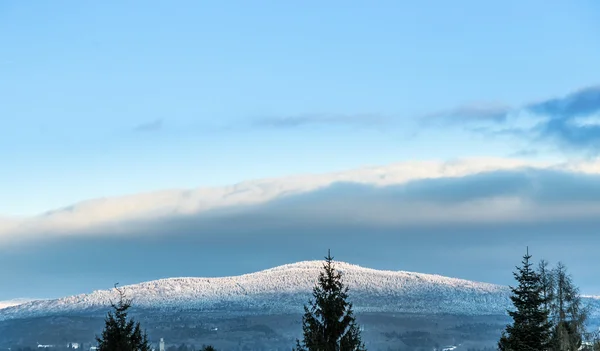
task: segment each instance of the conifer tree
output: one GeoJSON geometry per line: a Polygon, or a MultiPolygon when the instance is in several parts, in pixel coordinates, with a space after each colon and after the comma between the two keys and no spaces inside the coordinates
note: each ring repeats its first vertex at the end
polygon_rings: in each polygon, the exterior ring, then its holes
{"type": "Polygon", "coordinates": [[[549,268],[549,263],[545,260],[542,259],[539,263],[538,268],[538,273],[540,277],[540,282],[542,290],[542,295],[544,299],[544,308],[551,313],[553,307],[553,303],[555,299],[554,293],[555,287],[554,271],[549,268]]]}
{"type": "Polygon", "coordinates": [[[582,345],[583,340],[586,333],[585,326],[588,316],[588,310],[582,303],[578,288],[574,284],[571,277],[563,263],[559,262],[556,267],[551,271],[553,289],[550,314],[553,325],[553,329],[551,350],[558,351],[574,351],[579,349],[582,345]]]}
{"type": "Polygon", "coordinates": [[[124,292],[115,285],[115,289],[120,293],[119,302],[111,304],[113,311],[109,311],[105,321],[105,326],[101,337],[97,337],[98,347],[98,351],[151,351],[151,346],[147,338],[147,334],[141,330],[140,323],[128,318],[128,311],[131,306],[131,300],[126,300],[124,292]]]}
{"type": "Polygon", "coordinates": [[[366,351],[364,344],[361,340],[360,329],[355,320],[352,305],[348,300],[348,287],[343,284],[340,272],[336,270],[329,251],[322,269],[319,275],[318,282],[313,289],[313,299],[309,302],[310,306],[304,305],[303,328],[303,341],[296,340],[296,351],[366,351]]]}
{"type": "Polygon", "coordinates": [[[523,258],[522,265],[513,273],[518,285],[511,288],[512,293],[511,300],[516,310],[508,312],[513,321],[512,325],[507,325],[498,344],[499,351],[544,351],[548,349],[550,345],[550,338],[552,325],[549,321],[549,312],[545,307],[547,302],[543,295],[544,294],[542,281],[539,274],[532,269],[531,256],[528,251],[523,258]]]}

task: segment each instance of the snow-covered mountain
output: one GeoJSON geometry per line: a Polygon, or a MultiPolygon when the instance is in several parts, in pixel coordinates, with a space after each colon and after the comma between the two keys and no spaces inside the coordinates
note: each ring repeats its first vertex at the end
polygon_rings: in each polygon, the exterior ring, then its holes
{"type": "Polygon", "coordinates": [[[0,301],[0,309],[16,306],[29,302],[33,301],[37,301],[34,299],[23,298],[19,298],[17,299],[13,299],[4,301],[0,301]]]}
{"type": "MultiPolygon", "coordinates": [[[[128,297],[133,299],[135,307],[142,309],[185,311],[192,310],[230,314],[271,314],[300,312],[308,298],[322,267],[322,261],[306,261],[282,266],[254,273],[231,277],[213,278],[175,278],[152,281],[123,287],[128,297]]],[[[508,287],[434,275],[399,271],[386,271],[370,269],[338,261],[335,266],[342,272],[344,280],[350,287],[351,298],[358,312],[397,312],[435,314],[443,313],[477,315],[503,314],[510,305],[508,287]]],[[[16,306],[0,309],[0,320],[107,310],[110,303],[118,298],[117,292],[113,289],[52,300],[30,302],[16,306]]],[[[589,298],[596,305],[599,299],[589,298]]]]}

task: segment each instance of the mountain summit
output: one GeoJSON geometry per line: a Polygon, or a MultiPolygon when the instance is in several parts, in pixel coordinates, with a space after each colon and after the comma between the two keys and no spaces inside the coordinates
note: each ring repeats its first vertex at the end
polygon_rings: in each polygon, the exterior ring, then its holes
{"type": "MultiPolygon", "coordinates": [[[[305,261],[238,276],[215,278],[174,278],[151,281],[123,287],[137,309],[159,309],[221,311],[229,313],[299,313],[309,297],[322,265],[322,261],[305,261]]],[[[482,314],[503,314],[509,304],[507,287],[435,275],[398,271],[385,271],[366,268],[338,261],[335,266],[342,272],[344,281],[350,288],[351,298],[359,312],[392,312],[482,314]]],[[[90,293],[53,300],[34,301],[0,310],[0,320],[28,317],[74,313],[106,309],[117,297],[115,290],[102,290],[90,293]]]]}
{"type": "MultiPolygon", "coordinates": [[[[143,310],[216,312],[235,315],[262,314],[301,313],[303,304],[308,300],[322,266],[322,261],[303,261],[248,274],[230,277],[208,278],[195,278],[189,277],[162,279],[123,287],[128,297],[132,298],[135,308],[143,310]]],[[[343,262],[336,262],[337,269],[341,271],[344,281],[350,288],[350,297],[357,312],[384,312],[438,314],[484,315],[503,315],[510,306],[508,287],[504,286],[428,274],[399,271],[375,270],[343,262]]],[[[115,289],[99,291],[52,300],[34,301],[11,307],[0,309],[0,320],[90,312],[104,312],[118,297],[115,289]]],[[[598,299],[589,297],[588,302],[598,303],[598,299]]]]}

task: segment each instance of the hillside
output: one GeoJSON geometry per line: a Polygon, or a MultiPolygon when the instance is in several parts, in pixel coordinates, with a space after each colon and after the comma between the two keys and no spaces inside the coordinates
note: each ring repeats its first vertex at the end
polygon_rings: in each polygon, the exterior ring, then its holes
{"type": "MultiPolygon", "coordinates": [[[[322,261],[306,261],[281,266],[254,273],[231,277],[211,278],[174,278],[152,281],[123,287],[138,309],[153,309],[183,311],[191,310],[235,314],[275,314],[300,312],[315,283],[322,265],[322,261]]],[[[437,314],[485,315],[503,314],[510,305],[508,287],[434,275],[400,271],[387,271],[370,269],[338,261],[336,265],[343,274],[344,280],[351,288],[351,298],[358,312],[387,312],[437,314]]],[[[118,296],[114,289],[100,291],[52,300],[33,301],[16,306],[0,309],[0,320],[57,315],[105,310],[118,296]]],[[[599,298],[585,298],[596,307],[599,298]]]]}
{"type": "MultiPolygon", "coordinates": [[[[201,310],[205,311],[226,310],[232,313],[276,313],[299,312],[309,297],[322,265],[322,261],[307,261],[277,267],[254,273],[232,277],[212,278],[175,278],[152,281],[123,287],[137,308],[150,309],[201,310]]],[[[345,282],[351,287],[351,297],[360,312],[395,312],[452,313],[473,315],[492,314],[502,314],[509,304],[507,287],[433,275],[399,271],[380,271],[340,262],[336,265],[343,273],[345,282]]],[[[118,297],[115,290],[103,290],[54,300],[34,301],[0,310],[0,320],[88,311],[105,308],[118,297]]]]}
{"type": "MultiPolygon", "coordinates": [[[[134,302],[133,314],[142,320],[152,340],[156,341],[163,337],[175,345],[182,343],[211,343],[222,349],[239,349],[241,343],[257,350],[285,349],[292,344],[300,329],[302,307],[308,299],[322,266],[322,261],[305,261],[238,276],[217,278],[174,278],[152,281],[123,287],[134,302]]],[[[371,350],[387,350],[390,346],[409,345],[406,349],[449,343],[460,340],[474,347],[494,345],[507,319],[505,312],[510,306],[508,287],[434,275],[408,272],[375,270],[337,261],[336,266],[343,274],[343,278],[350,288],[350,294],[371,350]]],[[[33,301],[0,310],[0,345],[8,346],[41,340],[45,343],[64,343],[76,340],[91,344],[101,327],[110,302],[119,298],[115,289],[100,291],[53,300],[33,301]]],[[[599,299],[590,297],[585,300],[593,304],[595,320],[599,299]]]]}

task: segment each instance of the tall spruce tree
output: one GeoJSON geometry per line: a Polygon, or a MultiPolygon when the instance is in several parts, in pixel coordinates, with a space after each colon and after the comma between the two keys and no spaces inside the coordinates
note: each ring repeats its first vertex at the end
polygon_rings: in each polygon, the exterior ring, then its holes
{"type": "Polygon", "coordinates": [[[105,326],[101,337],[97,337],[98,347],[98,351],[151,351],[151,346],[147,338],[147,334],[141,330],[140,323],[128,318],[128,311],[131,306],[131,300],[126,299],[124,291],[115,285],[115,289],[119,292],[119,302],[111,304],[113,310],[108,312],[105,322],[105,326]]]}
{"type": "Polygon", "coordinates": [[[538,268],[538,273],[540,277],[540,282],[542,289],[542,295],[544,299],[544,308],[549,311],[552,311],[553,303],[555,298],[554,293],[555,287],[554,280],[554,271],[549,267],[549,263],[545,260],[541,259],[539,263],[538,268]]]}
{"type": "Polygon", "coordinates": [[[579,293],[579,289],[574,285],[571,275],[567,272],[567,268],[563,263],[559,262],[556,267],[551,272],[553,291],[550,312],[553,328],[551,350],[556,351],[574,351],[579,349],[582,345],[583,340],[586,333],[585,324],[588,317],[588,310],[583,304],[579,293]]]}
{"type": "Polygon", "coordinates": [[[545,307],[547,301],[544,297],[544,290],[541,277],[532,267],[531,257],[528,250],[523,259],[521,267],[516,267],[517,270],[513,273],[518,285],[511,288],[512,293],[511,300],[516,310],[508,312],[513,321],[512,325],[507,325],[498,344],[499,351],[544,351],[549,349],[552,324],[549,321],[549,312],[545,307]]]}
{"type": "Polygon", "coordinates": [[[313,289],[313,299],[304,307],[303,326],[303,341],[296,340],[296,351],[367,351],[361,339],[360,329],[356,322],[353,312],[352,305],[348,300],[348,287],[343,284],[340,272],[335,269],[333,258],[328,250],[328,255],[325,259],[323,269],[320,273],[317,285],[313,289]]]}

